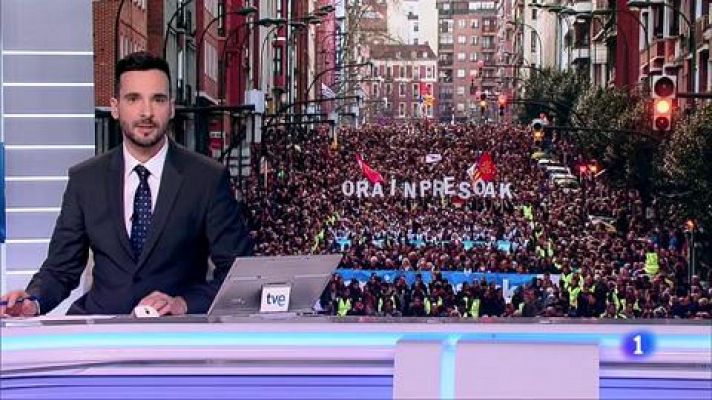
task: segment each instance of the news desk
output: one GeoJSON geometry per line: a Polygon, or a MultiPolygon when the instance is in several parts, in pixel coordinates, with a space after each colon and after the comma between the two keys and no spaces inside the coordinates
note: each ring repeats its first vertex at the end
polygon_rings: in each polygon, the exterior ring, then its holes
{"type": "Polygon", "coordinates": [[[395,319],[311,316],[280,316],[222,317],[189,316],[154,319],[111,317],[10,320],[1,321],[1,399],[116,398],[184,399],[188,398],[295,399],[474,398],[583,398],[712,399],[712,327],[709,321],[618,321],[554,319],[464,320],[412,318],[395,319]]]}

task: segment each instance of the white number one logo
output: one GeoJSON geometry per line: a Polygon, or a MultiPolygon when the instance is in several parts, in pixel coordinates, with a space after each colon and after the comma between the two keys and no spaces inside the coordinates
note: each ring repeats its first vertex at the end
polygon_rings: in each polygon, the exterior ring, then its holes
{"type": "Polygon", "coordinates": [[[635,348],[633,355],[643,355],[644,353],[642,349],[642,339],[641,335],[636,335],[633,339],[636,345],[635,348]]]}

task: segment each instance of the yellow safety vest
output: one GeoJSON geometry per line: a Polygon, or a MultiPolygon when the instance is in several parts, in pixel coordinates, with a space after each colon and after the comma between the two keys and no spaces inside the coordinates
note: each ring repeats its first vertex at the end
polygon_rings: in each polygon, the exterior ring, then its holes
{"type": "Polygon", "coordinates": [[[480,299],[476,298],[474,298],[470,307],[469,313],[474,319],[478,319],[479,317],[480,299]]]}
{"type": "Polygon", "coordinates": [[[658,256],[656,252],[646,252],[645,271],[651,277],[657,274],[659,269],[658,256]]]}
{"type": "Polygon", "coordinates": [[[347,313],[351,308],[351,303],[350,299],[346,299],[340,298],[338,301],[337,315],[342,317],[346,315],[347,313]]]}

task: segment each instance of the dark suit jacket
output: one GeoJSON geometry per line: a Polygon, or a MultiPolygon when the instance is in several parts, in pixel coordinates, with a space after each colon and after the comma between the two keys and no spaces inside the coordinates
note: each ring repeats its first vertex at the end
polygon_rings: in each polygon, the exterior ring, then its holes
{"type": "Polygon", "coordinates": [[[94,257],[93,282],[91,289],[70,307],[68,314],[128,314],[141,299],[155,290],[174,296],[180,295],[186,300],[189,313],[205,313],[235,258],[251,254],[252,246],[245,222],[239,213],[236,201],[229,187],[229,175],[224,167],[208,158],[189,151],[170,141],[156,204],[147,240],[140,258],[134,260],[124,222],[123,199],[124,176],[123,145],[71,168],[60,213],[51,240],[47,259],[25,290],[39,299],[43,314],[53,309],[77,287],[91,248],[94,257]],[[209,255],[216,266],[213,281],[205,281],[209,255]]]}

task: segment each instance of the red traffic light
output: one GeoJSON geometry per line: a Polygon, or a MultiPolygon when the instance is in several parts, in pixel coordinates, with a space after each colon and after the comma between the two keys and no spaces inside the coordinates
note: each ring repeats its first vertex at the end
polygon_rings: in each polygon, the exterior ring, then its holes
{"type": "Polygon", "coordinates": [[[500,106],[505,106],[507,102],[507,98],[506,95],[499,95],[498,98],[498,102],[500,106]]]}
{"type": "Polygon", "coordinates": [[[662,116],[660,117],[656,117],[654,122],[655,126],[655,129],[661,131],[665,131],[669,129],[670,127],[670,119],[667,117],[662,116]]]}

